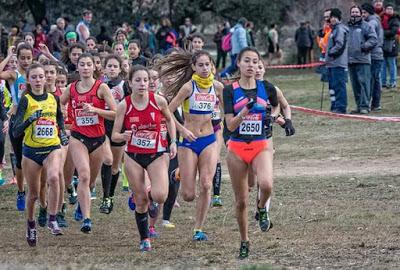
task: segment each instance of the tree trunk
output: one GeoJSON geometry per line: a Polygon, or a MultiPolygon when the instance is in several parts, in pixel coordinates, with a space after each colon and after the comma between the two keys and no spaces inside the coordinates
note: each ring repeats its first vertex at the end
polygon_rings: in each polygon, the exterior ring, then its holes
{"type": "Polygon", "coordinates": [[[46,13],[46,8],[45,1],[37,0],[26,0],[27,5],[35,21],[35,24],[41,23],[42,19],[45,17],[46,13]]]}

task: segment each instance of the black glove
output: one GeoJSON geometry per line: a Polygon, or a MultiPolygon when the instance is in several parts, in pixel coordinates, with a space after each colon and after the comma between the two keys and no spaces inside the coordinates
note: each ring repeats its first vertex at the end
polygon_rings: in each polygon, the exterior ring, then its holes
{"type": "Polygon", "coordinates": [[[252,109],[255,103],[255,101],[252,97],[246,105],[247,109],[250,110],[252,109]]]}
{"type": "Polygon", "coordinates": [[[42,114],[42,110],[38,110],[33,113],[32,114],[27,120],[30,124],[31,123],[40,118],[42,114]]]}
{"type": "Polygon", "coordinates": [[[361,52],[366,53],[370,52],[369,51],[367,48],[361,47],[361,52]]]}
{"type": "Polygon", "coordinates": [[[60,130],[60,134],[59,136],[61,141],[61,145],[64,146],[68,145],[69,143],[69,139],[65,131],[63,129],[61,132],[60,130]]]}
{"type": "Polygon", "coordinates": [[[285,128],[286,136],[291,136],[295,134],[295,129],[292,124],[292,121],[289,119],[285,119],[284,130],[285,128]]]}

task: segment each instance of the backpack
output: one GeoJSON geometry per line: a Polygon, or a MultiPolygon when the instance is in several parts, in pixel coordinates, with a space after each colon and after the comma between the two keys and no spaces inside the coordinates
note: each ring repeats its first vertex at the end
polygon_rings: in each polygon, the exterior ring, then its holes
{"type": "Polygon", "coordinates": [[[231,41],[232,37],[232,33],[231,32],[222,37],[222,40],[221,47],[224,52],[228,52],[231,51],[232,47],[231,41]]]}

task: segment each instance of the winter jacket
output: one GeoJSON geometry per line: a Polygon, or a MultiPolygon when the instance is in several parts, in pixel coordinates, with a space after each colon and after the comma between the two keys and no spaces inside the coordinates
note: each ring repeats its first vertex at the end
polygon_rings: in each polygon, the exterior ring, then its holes
{"type": "Polygon", "coordinates": [[[233,27],[233,31],[231,39],[232,50],[232,54],[234,55],[239,54],[239,53],[243,48],[248,47],[247,35],[246,31],[243,26],[239,23],[238,23],[233,27]]]}
{"type": "Polygon", "coordinates": [[[337,67],[348,68],[348,49],[347,42],[349,33],[349,29],[342,23],[340,22],[332,26],[332,31],[329,37],[327,50],[326,61],[326,65],[329,69],[329,67],[337,67]]]}
{"type": "Polygon", "coordinates": [[[372,49],[371,54],[371,59],[374,60],[382,60],[384,59],[383,54],[383,48],[382,50],[383,44],[383,26],[382,28],[380,17],[377,15],[370,15],[366,20],[366,21],[375,32],[377,36],[378,42],[376,46],[372,49]]]}
{"type": "Polygon", "coordinates": [[[370,26],[367,22],[360,18],[360,20],[354,23],[350,21],[348,25],[349,29],[348,50],[348,60],[349,64],[371,64],[371,52],[374,47],[378,44],[377,36],[374,30],[370,26]]]}
{"type": "Polygon", "coordinates": [[[400,25],[400,19],[399,15],[395,14],[394,15],[390,17],[388,21],[389,26],[386,30],[384,27],[384,43],[383,47],[384,53],[384,57],[397,57],[398,53],[398,43],[396,39],[396,35],[400,25]]]}
{"type": "Polygon", "coordinates": [[[312,47],[313,39],[311,31],[309,27],[305,26],[300,26],[296,31],[295,36],[295,40],[297,47],[303,47],[310,48],[312,47]]]}

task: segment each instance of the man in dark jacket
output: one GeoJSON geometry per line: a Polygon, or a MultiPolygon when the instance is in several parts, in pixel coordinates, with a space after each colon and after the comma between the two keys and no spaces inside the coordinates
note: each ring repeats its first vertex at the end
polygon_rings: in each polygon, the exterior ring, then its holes
{"type": "Polygon", "coordinates": [[[372,49],[371,54],[371,111],[380,111],[381,109],[380,101],[381,97],[381,75],[384,57],[383,56],[383,29],[381,23],[380,17],[375,13],[375,9],[372,5],[368,3],[364,3],[362,6],[362,15],[364,19],[371,27],[377,35],[378,41],[377,45],[372,49]]]}
{"type": "Polygon", "coordinates": [[[307,62],[307,56],[310,49],[312,45],[313,40],[312,39],[312,34],[310,29],[305,22],[301,22],[300,26],[296,31],[295,36],[295,40],[298,50],[298,63],[299,65],[308,63],[307,62]]]}
{"type": "Polygon", "coordinates": [[[330,21],[332,28],[332,32],[328,40],[328,44],[326,52],[326,66],[328,70],[329,90],[331,102],[331,111],[337,113],[346,113],[347,105],[347,95],[346,88],[348,64],[348,48],[347,43],[349,30],[341,21],[342,14],[340,10],[336,8],[332,8],[330,16],[330,21]]]}
{"type": "Polygon", "coordinates": [[[383,22],[384,36],[383,52],[384,50],[384,63],[382,71],[382,83],[383,87],[395,88],[397,84],[396,82],[397,72],[396,59],[398,55],[398,43],[396,39],[396,35],[400,24],[400,17],[394,13],[394,8],[392,4],[387,4],[385,7],[385,12],[384,17],[386,16],[388,17],[387,24],[385,19],[383,22]],[[387,84],[386,72],[389,68],[390,80],[389,84],[387,84]]]}
{"type": "Polygon", "coordinates": [[[357,108],[353,113],[369,114],[370,109],[370,93],[371,63],[371,51],[378,43],[377,36],[374,30],[370,26],[369,24],[362,19],[362,12],[360,6],[353,6],[350,10],[351,17],[348,24],[349,28],[348,50],[349,62],[349,72],[357,108]]]}

